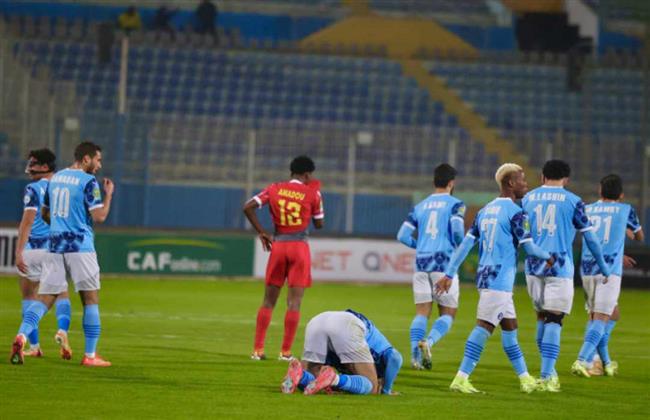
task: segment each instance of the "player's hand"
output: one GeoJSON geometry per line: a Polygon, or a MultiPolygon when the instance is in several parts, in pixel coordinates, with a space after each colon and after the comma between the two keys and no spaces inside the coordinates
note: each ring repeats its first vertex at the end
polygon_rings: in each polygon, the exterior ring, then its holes
{"type": "Polygon", "coordinates": [[[452,279],[447,276],[445,276],[437,282],[435,287],[436,291],[436,295],[441,295],[444,293],[448,292],[452,284],[452,279]]]}
{"type": "Polygon", "coordinates": [[[104,178],[103,181],[103,185],[105,193],[108,196],[112,196],[112,195],[114,191],[114,184],[112,180],[108,178],[104,178]]]}
{"type": "Polygon", "coordinates": [[[27,266],[25,262],[23,257],[22,252],[16,252],[16,266],[21,273],[27,273],[27,266]]]}
{"type": "Polygon", "coordinates": [[[624,255],[623,258],[623,267],[626,268],[632,268],[636,266],[637,265],[637,261],[631,257],[624,255]]]}
{"type": "Polygon", "coordinates": [[[610,275],[604,278],[603,280],[603,284],[607,284],[610,280],[611,278],[612,280],[614,276],[615,275],[611,274],[610,275]]]}
{"type": "Polygon", "coordinates": [[[630,240],[634,240],[635,235],[633,231],[630,229],[626,229],[626,235],[630,240]]]}
{"type": "Polygon", "coordinates": [[[550,255],[552,256],[547,260],[546,261],[546,269],[548,269],[552,268],[555,262],[555,260],[554,256],[550,255]]]}
{"type": "Polygon", "coordinates": [[[273,239],[272,238],[268,233],[264,232],[263,232],[259,234],[260,241],[261,240],[264,251],[269,252],[270,250],[271,252],[273,239]]]}

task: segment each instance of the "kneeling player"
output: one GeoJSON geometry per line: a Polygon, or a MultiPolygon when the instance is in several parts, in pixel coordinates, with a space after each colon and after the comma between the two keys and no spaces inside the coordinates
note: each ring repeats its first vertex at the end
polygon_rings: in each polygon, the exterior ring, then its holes
{"type": "Polygon", "coordinates": [[[620,292],[626,232],[629,228],[633,233],[633,239],[644,241],[643,231],[635,211],[629,204],[619,202],[623,196],[622,179],[617,175],[612,174],[603,178],[600,183],[600,201],[586,206],[586,212],[594,227],[593,230],[602,247],[604,259],[613,274],[608,278],[604,276],[592,254],[583,242],[581,272],[586,299],[586,303],[590,318],[582,347],[577,360],[572,366],[571,372],[579,376],[590,377],[589,367],[597,350],[603,362],[605,373],[610,377],[617,373],[617,363],[610,359],[608,349],[609,337],[618,317],[617,303],[620,292]]]}
{"type": "Polygon", "coordinates": [[[306,395],[311,395],[330,388],[355,394],[365,394],[378,393],[393,395],[392,386],[402,364],[402,356],[390,343],[371,321],[361,314],[349,309],[345,311],[333,311],[321,313],[310,320],[306,328],[303,362],[293,359],[281,387],[283,393],[293,393],[296,388],[303,389],[306,395]],[[341,373],[336,373],[335,368],[341,373]]]}

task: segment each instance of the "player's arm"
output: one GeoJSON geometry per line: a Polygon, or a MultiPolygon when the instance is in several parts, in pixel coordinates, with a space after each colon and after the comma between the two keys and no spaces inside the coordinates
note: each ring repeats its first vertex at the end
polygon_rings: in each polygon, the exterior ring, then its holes
{"type": "Polygon", "coordinates": [[[643,242],[645,239],[643,230],[639,219],[633,207],[630,207],[630,211],[628,215],[628,218],[626,226],[627,230],[631,232],[632,236],[630,239],[643,242]]]}
{"type": "Polygon", "coordinates": [[[114,183],[109,179],[104,177],[103,184],[105,195],[103,202],[97,181],[95,180],[90,181],[89,185],[92,185],[92,201],[86,193],[86,203],[94,223],[104,223],[110,212],[110,211],[114,189],[114,183]]]}
{"type": "Polygon", "coordinates": [[[415,210],[413,209],[408,215],[406,220],[404,221],[397,234],[397,238],[400,242],[409,247],[415,249],[417,245],[417,241],[415,237],[416,232],[418,224],[415,215],[415,210]]]}
{"type": "Polygon", "coordinates": [[[445,276],[436,283],[436,294],[440,295],[447,292],[451,286],[453,277],[457,274],[458,269],[469,253],[477,241],[477,237],[470,230],[461,243],[456,249],[453,254],[450,262],[445,273],[445,276]]]}
{"type": "Polygon", "coordinates": [[[527,213],[525,211],[521,211],[511,218],[511,225],[512,231],[520,246],[522,246],[527,255],[533,257],[546,260],[548,268],[552,267],[555,261],[551,254],[544,250],[533,242],[527,213]]]}
{"type": "Polygon", "coordinates": [[[320,190],[321,185],[320,180],[314,179],[307,184],[316,192],[315,197],[313,204],[313,214],[312,218],[314,227],[317,229],[322,229],[324,226],[324,207],[322,197],[320,190]]]}
{"type": "Polygon", "coordinates": [[[384,360],[385,367],[384,378],[381,391],[381,394],[390,395],[395,395],[392,389],[392,387],[402,365],[403,361],[402,355],[395,349],[392,347],[386,350],[382,356],[384,360]]]}
{"type": "Polygon", "coordinates": [[[464,217],[466,210],[466,206],[461,202],[455,205],[452,211],[452,215],[450,221],[451,234],[453,243],[456,247],[460,245],[463,239],[465,233],[464,230],[464,217]]]}
{"type": "Polygon", "coordinates": [[[603,257],[602,252],[602,248],[600,243],[597,237],[591,228],[590,230],[582,231],[585,243],[596,261],[600,269],[602,274],[606,277],[610,276],[611,271],[609,267],[606,263],[603,257]]]}
{"type": "Polygon", "coordinates": [[[31,231],[32,226],[36,216],[37,209],[31,208],[25,208],[21,220],[18,231],[18,238],[16,246],[15,255],[16,265],[19,270],[24,273],[27,269],[23,257],[23,252],[31,231]]]}
{"type": "Polygon", "coordinates": [[[268,234],[262,226],[256,214],[256,211],[260,204],[253,198],[246,202],[243,208],[243,212],[250,223],[257,232],[262,243],[263,249],[266,251],[270,251],[272,247],[272,238],[270,234],[268,234]]]}

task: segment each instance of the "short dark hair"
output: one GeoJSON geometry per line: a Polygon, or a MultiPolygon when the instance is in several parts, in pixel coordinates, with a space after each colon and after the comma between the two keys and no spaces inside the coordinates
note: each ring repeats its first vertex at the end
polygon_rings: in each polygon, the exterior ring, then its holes
{"type": "Polygon", "coordinates": [[[302,174],[314,172],[315,170],[315,165],[312,159],[305,155],[301,155],[294,158],[290,165],[290,170],[292,174],[302,175],[302,174]]]}
{"type": "Polygon", "coordinates": [[[543,175],[546,179],[554,180],[558,180],[570,177],[571,169],[568,163],[564,161],[556,159],[547,161],[545,164],[542,171],[543,175]]]}
{"type": "Polygon", "coordinates": [[[615,174],[609,174],[601,179],[600,183],[601,189],[601,196],[606,199],[615,200],[619,200],[623,192],[623,183],[622,179],[619,175],[615,174]]]}
{"type": "Polygon", "coordinates": [[[452,180],[454,180],[457,174],[457,170],[446,162],[437,166],[434,170],[434,186],[438,188],[446,188],[452,180]]]}
{"type": "Polygon", "coordinates": [[[43,165],[47,165],[50,172],[51,171],[55,171],[56,167],[56,157],[54,153],[50,149],[46,148],[31,150],[28,155],[29,159],[33,158],[38,164],[43,165]]]}
{"type": "Polygon", "coordinates": [[[97,153],[102,151],[100,146],[89,141],[84,141],[77,146],[74,151],[74,157],[77,162],[81,162],[85,156],[89,156],[90,158],[94,158],[97,153]]]}

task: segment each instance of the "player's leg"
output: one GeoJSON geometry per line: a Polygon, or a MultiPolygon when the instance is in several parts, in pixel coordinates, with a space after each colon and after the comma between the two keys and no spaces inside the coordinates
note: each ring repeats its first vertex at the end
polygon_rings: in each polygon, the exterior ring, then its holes
{"type": "Polygon", "coordinates": [[[112,366],[110,362],[103,359],[97,353],[97,347],[101,333],[101,321],[99,309],[100,271],[97,259],[96,253],[92,252],[64,253],[64,264],[74,284],[75,291],[79,293],[83,307],[82,325],[85,339],[84,354],[81,364],[85,366],[98,367],[105,367],[112,366]]]}
{"type": "Polygon", "coordinates": [[[536,344],[541,358],[542,351],[541,346],[544,333],[544,326],[545,314],[542,308],[543,304],[543,292],[544,284],[543,279],[537,276],[526,275],[527,290],[532,302],[536,315],[536,344]]]}
{"type": "Polygon", "coordinates": [[[70,360],[72,357],[72,350],[68,338],[68,333],[71,321],[71,304],[68,292],[66,291],[57,296],[55,304],[55,310],[58,328],[54,338],[57,343],[60,347],[60,355],[65,360],[70,360]]]}
{"type": "Polygon", "coordinates": [[[324,364],[326,363],[329,350],[328,322],[332,312],[324,312],[312,318],[307,324],[305,329],[304,348],[299,372],[294,358],[290,363],[289,369],[281,386],[283,393],[291,393],[297,388],[304,390],[310,384],[314,382],[324,364]]]}
{"type": "Polygon", "coordinates": [[[422,355],[419,346],[419,342],[425,338],[429,318],[431,313],[433,298],[433,292],[432,285],[429,273],[421,272],[415,272],[413,278],[413,286],[414,300],[416,308],[416,314],[413,319],[410,326],[411,362],[413,369],[422,369],[422,355]]]}
{"type": "Polygon", "coordinates": [[[289,287],[287,298],[287,309],[284,321],[284,334],[280,356],[280,360],[290,360],[293,358],[291,350],[299,323],[300,319],[300,308],[305,289],[302,287],[289,287]]]}
{"type": "Polygon", "coordinates": [[[595,351],[606,331],[610,319],[610,315],[614,313],[620,291],[620,277],[610,276],[609,280],[605,283],[606,279],[602,276],[597,276],[594,300],[593,305],[593,318],[591,322],[577,360],[572,366],[571,372],[579,376],[589,377],[588,368],[588,364],[595,351]]]}
{"type": "Polygon", "coordinates": [[[300,312],[301,304],[304,294],[306,288],[311,286],[311,263],[309,245],[305,242],[293,242],[293,251],[287,258],[289,265],[287,269],[287,280],[289,287],[287,298],[287,309],[284,321],[284,334],[280,356],[280,360],[289,360],[293,358],[291,350],[299,323],[300,319],[300,312]]]}
{"type": "Polygon", "coordinates": [[[23,349],[28,336],[32,333],[33,330],[38,328],[40,321],[55,301],[57,295],[68,289],[67,288],[65,268],[63,264],[63,256],[59,254],[48,254],[44,258],[42,266],[41,280],[39,284],[38,297],[30,306],[26,308],[23,319],[13,343],[10,358],[11,363],[16,364],[22,364],[24,361],[24,354],[23,349]]]}
{"type": "Polygon", "coordinates": [[[475,393],[480,392],[469,382],[469,377],[480,360],[481,354],[488,339],[499,322],[508,302],[508,297],[511,301],[511,294],[493,290],[481,289],[479,292],[479,300],[477,310],[477,323],[466,341],[465,347],[464,356],[459,369],[450,387],[451,391],[456,391],[464,393],[475,393]]]}
{"type": "MultiPolygon", "coordinates": [[[[434,345],[443,337],[447,334],[450,329],[456,314],[458,306],[459,288],[459,281],[458,276],[455,276],[453,280],[451,288],[448,292],[434,298],[438,304],[439,317],[434,321],[431,329],[427,337],[427,343],[429,347],[434,345]]],[[[433,283],[437,282],[445,273],[436,273],[433,283]]]]}
{"type": "Polygon", "coordinates": [[[262,304],[257,313],[254,343],[254,348],[250,359],[257,360],[261,360],[266,359],[264,349],[266,333],[271,322],[273,310],[276,304],[287,275],[287,264],[285,252],[285,245],[281,242],[277,242],[272,248],[266,270],[265,283],[265,292],[262,304]]]}
{"type": "MultiPolygon", "coordinates": [[[[29,307],[37,302],[37,298],[39,283],[36,281],[30,281],[26,274],[21,273],[19,280],[19,287],[21,291],[22,299],[21,305],[22,309],[21,315],[23,320],[25,319],[25,315],[29,307]]],[[[42,357],[42,352],[40,348],[39,337],[39,330],[38,327],[31,332],[27,338],[30,345],[30,348],[24,352],[24,356],[35,357],[42,357]]]]}
{"type": "Polygon", "coordinates": [[[547,277],[545,280],[543,309],[546,313],[544,324],[544,333],[541,346],[542,352],[541,378],[544,385],[545,390],[553,392],[559,391],[560,386],[555,367],[559,355],[561,338],[562,322],[564,316],[570,313],[573,299],[573,279],[551,277],[547,277]]]}
{"type": "Polygon", "coordinates": [[[378,380],[376,370],[374,363],[353,363],[349,364],[345,364],[346,370],[350,370],[351,374],[340,374],[338,380],[332,385],[336,388],[353,394],[358,394],[365,395],[370,393],[375,394],[379,392],[378,380]]]}
{"type": "Polygon", "coordinates": [[[605,331],[597,347],[597,351],[599,355],[603,365],[605,373],[609,376],[615,376],[618,372],[618,363],[612,360],[611,360],[609,352],[608,345],[611,333],[620,317],[620,312],[617,304],[606,326],[605,331]]]}
{"type": "Polygon", "coordinates": [[[517,336],[518,334],[518,325],[514,311],[514,304],[512,304],[512,311],[509,310],[504,316],[500,323],[502,331],[502,343],[503,349],[511,363],[520,381],[520,388],[522,392],[530,393],[537,389],[537,384],[535,380],[528,372],[523,353],[519,345],[517,336]]]}

